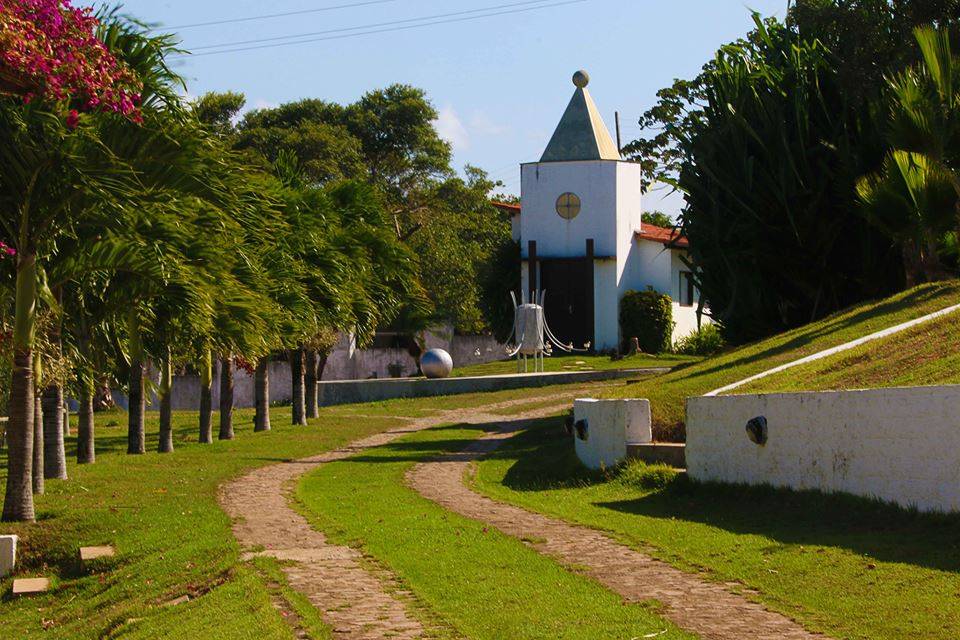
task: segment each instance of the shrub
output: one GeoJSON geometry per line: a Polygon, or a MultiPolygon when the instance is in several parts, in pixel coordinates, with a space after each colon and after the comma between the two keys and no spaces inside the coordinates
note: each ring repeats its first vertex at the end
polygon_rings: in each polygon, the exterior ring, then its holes
{"type": "Polygon", "coordinates": [[[671,298],[649,287],[645,292],[627,291],[620,303],[620,324],[622,336],[627,344],[631,338],[636,337],[643,352],[654,354],[671,350],[671,336],[673,327],[671,298]]]}
{"type": "Polygon", "coordinates": [[[679,339],[675,346],[675,352],[686,355],[697,355],[706,356],[711,355],[721,350],[725,345],[722,335],[718,326],[713,324],[707,324],[702,326],[697,330],[679,339]]]}
{"type": "Polygon", "coordinates": [[[674,468],[662,463],[649,464],[639,460],[628,460],[619,468],[618,480],[626,485],[649,491],[653,491],[662,489],[673,483],[680,473],[674,468]]]}

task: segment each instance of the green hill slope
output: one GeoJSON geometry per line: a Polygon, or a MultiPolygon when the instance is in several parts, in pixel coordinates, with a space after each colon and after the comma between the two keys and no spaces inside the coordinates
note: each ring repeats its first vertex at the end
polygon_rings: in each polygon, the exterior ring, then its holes
{"type": "MultiPolygon", "coordinates": [[[[651,402],[655,438],[661,440],[683,440],[684,401],[687,397],[700,395],[780,365],[883,329],[927,314],[960,302],[960,282],[950,281],[919,286],[886,299],[858,306],[797,329],[726,352],[698,363],[676,369],[670,373],[617,389],[607,396],[648,398],[651,402]]],[[[952,316],[928,325],[922,325],[906,333],[863,346],[860,350],[842,354],[771,376],[736,391],[841,388],[852,386],[880,386],[879,379],[889,379],[894,384],[927,384],[952,381],[958,378],[949,363],[939,364],[935,340],[922,334],[926,331],[939,331],[936,327],[950,323],[956,330],[958,320],[952,316]],[[886,367],[896,367],[897,352],[907,350],[896,346],[911,338],[924,347],[927,360],[918,372],[896,370],[896,375],[883,373],[886,367]],[[857,367],[846,371],[836,360],[859,355],[862,360],[857,367]],[[835,369],[831,379],[818,380],[821,369],[832,365],[835,369]],[[884,364],[873,367],[875,350],[884,349],[884,364]],[[860,371],[866,382],[854,383],[855,371],[860,371]]],[[[923,359],[918,355],[915,364],[923,359]]]]}
{"type": "Polygon", "coordinates": [[[732,391],[736,394],[775,391],[797,391],[830,390],[960,383],[960,311],[897,334],[865,344],[857,348],[766,377],[732,391]]]}

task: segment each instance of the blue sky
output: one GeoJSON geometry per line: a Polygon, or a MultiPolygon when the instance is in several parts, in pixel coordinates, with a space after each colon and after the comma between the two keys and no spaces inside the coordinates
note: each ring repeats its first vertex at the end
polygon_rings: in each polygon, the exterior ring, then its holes
{"type": "MultiPolygon", "coordinates": [[[[399,82],[424,88],[441,114],[437,127],[454,146],[456,167],[471,164],[482,167],[514,194],[519,188],[519,164],[539,158],[573,90],[570,77],[580,67],[591,74],[590,89],[612,133],[615,110],[620,112],[625,142],[637,136],[637,116],[654,103],[657,90],[670,84],[675,77],[692,77],[719,46],[744,34],[751,26],[750,9],[782,17],[787,0],[591,0],[561,4],[562,0],[517,3],[521,0],[382,0],[364,5],[276,18],[175,30],[185,49],[361,26],[495,7],[485,13],[518,12],[410,29],[178,60],[175,67],[187,78],[189,94],[230,90],[244,92],[250,108],[271,106],[308,96],[344,103],[352,102],[368,90],[399,82]]],[[[353,4],[360,0],[127,0],[123,11],[152,23],[169,27],[353,4]]],[[[675,195],[665,199],[663,190],[648,195],[643,208],[677,212],[682,201],[675,195]]],[[[433,20],[456,20],[478,13],[433,20]]]]}

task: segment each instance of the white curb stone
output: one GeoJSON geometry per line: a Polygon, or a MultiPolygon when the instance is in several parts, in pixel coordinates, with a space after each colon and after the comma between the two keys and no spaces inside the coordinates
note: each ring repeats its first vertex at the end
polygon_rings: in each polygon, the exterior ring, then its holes
{"type": "Polygon", "coordinates": [[[17,543],[18,539],[16,535],[0,535],[0,579],[12,573],[16,563],[16,557],[17,543]]]}

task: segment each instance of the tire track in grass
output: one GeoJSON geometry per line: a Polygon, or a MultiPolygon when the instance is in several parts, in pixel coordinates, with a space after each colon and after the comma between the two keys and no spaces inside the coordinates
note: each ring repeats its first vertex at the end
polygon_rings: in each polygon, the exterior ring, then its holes
{"type": "Polygon", "coordinates": [[[825,640],[825,636],[808,632],[795,622],[727,590],[721,585],[680,570],[619,543],[596,530],[548,517],[490,499],[471,490],[464,481],[474,462],[497,448],[504,440],[517,432],[519,426],[513,425],[482,436],[461,452],[416,465],[407,474],[407,483],[423,496],[460,515],[491,525],[505,534],[530,542],[533,548],[572,569],[583,572],[630,602],[654,600],[662,604],[661,614],[679,627],[712,640],[825,640]]]}
{"type": "MultiPolygon", "coordinates": [[[[403,640],[423,637],[427,631],[422,623],[408,611],[404,603],[410,600],[409,593],[395,587],[395,578],[386,572],[371,570],[360,552],[350,547],[330,543],[322,533],[312,528],[307,520],[288,504],[294,483],[304,474],[324,464],[344,459],[372,448],[385,445],[407,434],[440,425],[480,418],[492,418],[483,411],[497,410],[530,402],[530,398],[520,398],[473,409],[443,411],[437,415],[416,420],[410,424],[359,440],[339,449],[308,458],[259,468],[221,487],[218,497],[222,508],[233,518],[233,533],[245,551],[244,559],[267,555],[283,562],[283,570],[291,587],[306,596],[332,628],[332,637],[377,640],[384,638],[403,640]]],[[[574,392],[545,396],[569,402],[574,392]]]]}
{"type": "MultiPolygon", "coordinates": [[[[503,423],[504,416],[490,414],[487,406],[484,411],[464,412],[456,424],[419,433],[352,458],[319,468],[301,481],[297,495],[309,519],[337,541],[354,546],[392,572],[439,621],[446,632],[477,640],[574,640],[659,638],[673,640],[690,638],[643,603],[627,604],[616,594],[529,548],[528,542],[516,540],[478,522],[454,514],[423,498],[405,485],[404,478],[411,467],[447,451],[461,451],[479,432],[503,423]]],[[[527,410],[509,419],[516,421],[549,417],[568,404],[527,410]]]]}

